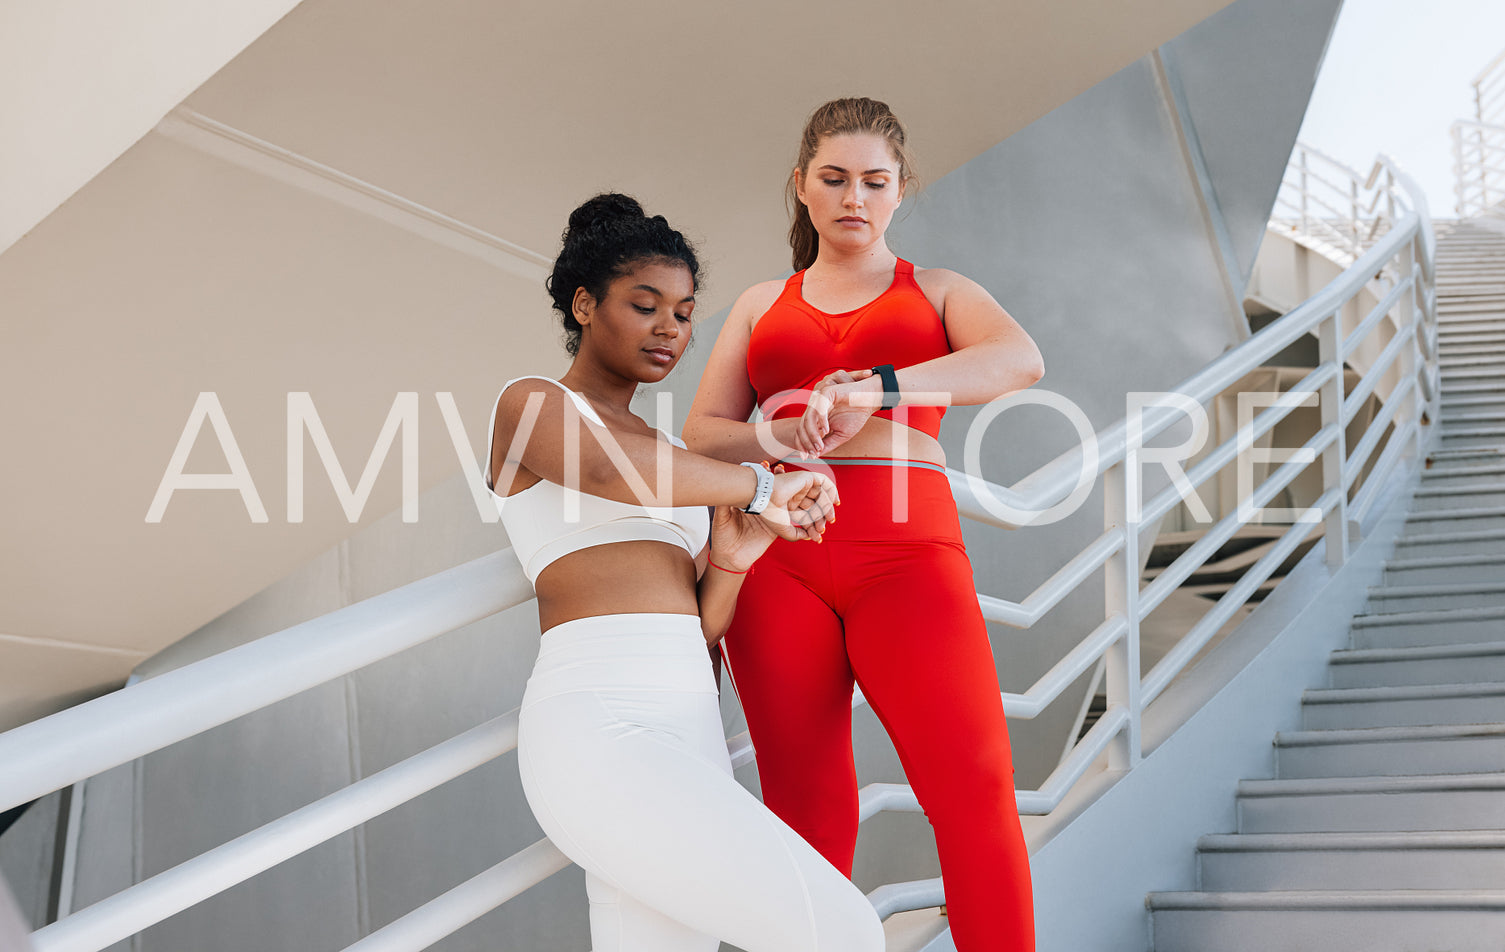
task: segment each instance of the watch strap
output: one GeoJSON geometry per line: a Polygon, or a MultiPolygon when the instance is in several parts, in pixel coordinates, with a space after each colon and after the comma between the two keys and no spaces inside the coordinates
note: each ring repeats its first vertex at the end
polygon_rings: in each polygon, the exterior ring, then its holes
{"type": "Polygon", "coordinates": [[[739,465],[752,469],[757,476],[757,486],[754,497],[742,511],[752,514],[759,514],[765,510],[771,499],[774,482],[774,477],[773,473],[758,463],[748,462],[743,462],[739,465]]]}
{"type": "Polygon", "coordinates": [[[880,409],[892,409],[899,406],[901,397],[894,365],[890,364],[874,366],[871,370],[881,378],[883,386],[883,398],[880,409]]]}

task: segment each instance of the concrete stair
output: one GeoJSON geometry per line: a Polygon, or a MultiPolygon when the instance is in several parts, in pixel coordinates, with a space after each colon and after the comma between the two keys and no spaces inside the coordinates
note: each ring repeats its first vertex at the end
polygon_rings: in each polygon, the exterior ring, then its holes
{"type": "Polygon", "coordinates": [[[1238,786],[1236,832],[1204,836],[1197,844],[1197,890],[1148,896],[1155,952],[1502,952],[1505,948],[1505,236],[1462,225],[1439,242],[1438,291],[1443,391],[1440,444],[1429,460],[1396,550],[1363,613],[1352,619],[1349,647],[1332,654],[1327,685],[1306,691],[1299,729],[1276,734],[1274,778],[1245,780],[1238,786]]]}

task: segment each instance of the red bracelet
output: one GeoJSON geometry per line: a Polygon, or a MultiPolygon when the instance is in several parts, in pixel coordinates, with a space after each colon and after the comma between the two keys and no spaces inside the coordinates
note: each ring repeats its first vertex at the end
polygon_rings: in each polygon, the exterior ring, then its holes
{"type": "Polygon", "coordinates": [[[707,562],[712,567],[729,574],[740,575],[746,575],[752,573],[752,565],[747,569],[740,571],[731,570],[717,564],[708,557],[707,562]]]}

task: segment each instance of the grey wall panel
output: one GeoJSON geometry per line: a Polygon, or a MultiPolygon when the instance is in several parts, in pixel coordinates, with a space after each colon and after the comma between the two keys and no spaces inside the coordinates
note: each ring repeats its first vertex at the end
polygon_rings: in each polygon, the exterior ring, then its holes
{"type": "MultiPolygon", "coordinates": [[[[145,758],[138,810],[142,832],[140,870],[148,877],[348,785],[352,781],[348,739],[347,683],[336,680],[145,758]]],[[[347,833],[169,919],[143,934],[143,950],[173,950],[200,947],[206,934],[216,936],[213,947],[222,952],[250,952],[272,948],[339,949],[358,938],[355,844],[347,833]]]]}
{"type": "Polygon", "coordinates": [[[1342,0],[1239,0],[1166,45],[1169,63],[1179,74],[1204,159],[1245,282],[1250,274],[1281,177],[1297,136],[1342,0]]]}
{"type": "Polygon", "coordinates": [[[36,802],[0,835],[0,877],[9,885],[17,907],[31,930],[47,923],[54,866],[57,858],[56,845],[61,793],[52,793],[36,802]]]}
{"type": "MultiPolygon", "coordinates": [[[[136,782],[142,763],[137,760],[88,779],[83,785],[83,805],[79,838],[77,871],[74,884],[74,909],[82,909],[127,887],[137,880],[136,782]]],[[[140,947],[140,936],[123,940],[104,952],[137,952],[140,947]]]]}

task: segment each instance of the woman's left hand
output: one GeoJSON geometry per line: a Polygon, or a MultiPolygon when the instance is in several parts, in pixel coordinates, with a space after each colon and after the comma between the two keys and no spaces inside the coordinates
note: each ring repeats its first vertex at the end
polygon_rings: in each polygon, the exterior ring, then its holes
{"type": "Polygon", "coordinates": [[[733,573],[746,572],[766,550],[776,536],[765,520],[730,506],[716,506],[713,513],[710,539],[709,560],[717,566],[733,573]]]}
{"type": "Polygon", "coordinates": [[[818,457],[838,447],[860,431],[870,417],[882,405],[883,393],[881,380],[869,368],[855,371],[839,371],[826,377],[814,388],[795,434],[795,447],[803,457],[818,457]]]}

